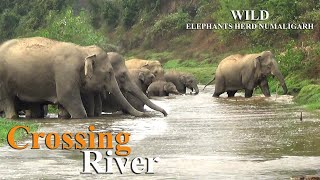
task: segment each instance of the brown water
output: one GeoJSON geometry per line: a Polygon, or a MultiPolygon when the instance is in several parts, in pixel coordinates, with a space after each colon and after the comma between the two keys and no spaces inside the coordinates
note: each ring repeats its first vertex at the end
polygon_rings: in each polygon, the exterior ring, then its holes
{"type": "MultiPolygon", "coordinates": [[[[114,116],[106,115],[102,118],[81,120],[61,120],[55,119],[31,120],[40,123],[41,127],[37,132],[72,132],[87,131],[88,125],[93,124],[98,131],[110,131],[114,133],[121,131],[131,132],[131,138],[129,144],[132,150],[130,157],[160,157],[160,162],[154,165],[155,174],[150,175],[142,174],[137,175],[130,172],[128,167],[124,174],[120,174],[115,166],[113,175],[88,175],[80,174],[83,165],[82,154],[77,150],[49,150],[42,144],[41,150],[15,150],[7,146],[0,148],[0,177],[5,179],[20,178],[28,179],[33,178],[56,179],[67,178],[71,179],[90,178],[132,178],[143,179],[147,178],[157,179],[172,178],[191,179],[288,179],[293,176],[302,175],[320,175],[320,122],[318,116],[303,111],[303,121],[300,121],[301,108],[294,106],[291,102],[291,96],[282,96],[267,98],[257,96],[247,99],[241,97],[233,98],[212,98],[213,88],[209,86],[206,90],[195,96],[174,96],[166,98],[158,98],[153,101],[166,109],[169,113],[168,117],[163,117],[160,113],[152,112],[155,117],[147,118],[134,118],[130,116],[121,115],[114,116]]],[[[99,164],[104,165],[105,161],[99,164]]]]}

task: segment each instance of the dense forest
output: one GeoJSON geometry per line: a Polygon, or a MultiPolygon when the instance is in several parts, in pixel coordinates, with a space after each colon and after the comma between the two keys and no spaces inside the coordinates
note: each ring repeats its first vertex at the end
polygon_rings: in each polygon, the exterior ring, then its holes
{"type": "MultiPolygon", "coordinates": [[[[3,0],[0,7],[0,42],[19,37],[42,36],[65,41],[70,41],[82,45],[96,44],[109,51],[119,51],[127,57],[136,57],[161,60],[166,68],[173,68],[191,72],[197,75],[202,84],[210,79],[217,63],[229,54],[259,52],[265,50],[271,50],[276,56],[288,84],[290,94],[296,95],[296,101],[300,103],[308,103],[310,109],[320,109],[320,86],[317,85],[320,74],[320,25],[320,1],[316,0],[295,1],[289,0],[242,0],[238,1],[224,0],[102,0],[31,0],[27,1],[9,0],[3,0]],[[238,9],[268,10],[270,17],[262,23],[314,23],[314,30],[263,30],[259,29],[251,30],[186,30],[186,23],[235,23],[229,10],[238,9]]],[[[275,92],[278,86],[276,81],[270,84],[275,92]]]]}

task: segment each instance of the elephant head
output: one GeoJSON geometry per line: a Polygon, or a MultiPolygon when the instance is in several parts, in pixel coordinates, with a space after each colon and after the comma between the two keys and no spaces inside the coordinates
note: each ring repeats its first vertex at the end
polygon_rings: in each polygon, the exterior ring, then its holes
{"type": "Polygon", "coordinates": [[[282,74],[279,69],[279,67],[274,55],[269,51],[265,51],[261,53],[260,54],[255,60],[255,65],[254,65],[259,76],[265,77],[271,74],[275,76],[279,81],[283,89],[285,95],[287,92],[287,87],[282,74]]]}
{"type": "Polygon", "coordinates": [[[171,82],[166,82],[163,87],[164,91],[169,94],[171,93],[172,94],[176,94],[180,95],[181,94],[177,89],[175,85],[171,82]]]}
{"type": "Polygon", "coordinates": [[[149,69],[154,76],[155,76],[154,81],[156,80],[160,80],[163,79],[164,75],[164,70],[160,62],[159,61],[151,60],[150,61],[146,61],[148,62],[142,67],[148,69],[149,69]]]}
{"type": "Polygon", "coordinates": [[[155,77],[156,76],[152,73],[151,72],[150,70],[143,68],[138,70],[140,71],[139,72],[138,77],[142,84],[143,84],[147,87],[152,83],[155,77]]]}
{"type": "Polygon", "coordinates": [[[190,74],[181,74],[179,78],[182,83],[188,88],[193,91],[195,91],[195,94],[198,94],[199,92],[198,85],[197,87],[198,82],[194,76],[190,74]]]}
{"type": "Polygon", "coordinates": [[[113,52],[109,52],[107,57],[109,57],[115,73],[115,76],[121,90],[125,93],[129,93],[141,100],[144,103],[151,108],[157,111],[161,112],[166,116],[167,116],[167,112],[165,110],[151,102],[145,94],[139,88],[133,81],[129,76],[129,73],[127,68],[125,64],[125,61],[123,57],[117,53],[113,52]]]}
{"type": "Polygon", "coordinates": [[[113,94],[117,101],[121,106],[124,109],[132,115],[137,116],[142,116],[145,114],[133,108],[123,95],[116,79],[116,74],[114,68],[112,67],[111,60],[107,54],[102,49],[95,47],[90,46],[84,49],[92,54],[85,58],[84,69],[84,84],[85,89],[97,92],[102,92],[103,95],[106,92],[113,94]]]}

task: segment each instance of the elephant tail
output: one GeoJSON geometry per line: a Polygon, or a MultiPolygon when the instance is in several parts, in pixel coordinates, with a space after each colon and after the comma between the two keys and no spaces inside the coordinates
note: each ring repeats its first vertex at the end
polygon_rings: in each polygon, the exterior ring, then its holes
{"type": "Polygon", "coordinates": [[[212,83],[215,79],[215,77],[213,77],[213,79],[204,86],[203,91],[206,87],[207,86],[212,83]]]}

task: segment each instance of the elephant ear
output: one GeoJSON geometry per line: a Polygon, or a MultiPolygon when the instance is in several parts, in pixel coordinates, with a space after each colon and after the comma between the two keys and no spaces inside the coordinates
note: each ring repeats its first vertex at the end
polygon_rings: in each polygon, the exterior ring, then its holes
{"type": "Polygon", "coordinates": [[[260,67],[262,60],[262,56],[258,56],[254,61],[254,68],[260,67]]]}
{"type": "Polygon", "coordinates": [[[163,87],[164,91],[167,92],[168,90],[168,88],[169,84],[167,83],[165,83],[163,87]]]}
{"type": "Polygon", "coordinates": [[[186,84],[186,76],[184,75],[183,75],[179,76],[180,83],[181,82],[184,84],[186,84]]]}
{"type": "Polygon", "coordinates": [[[96,57],[95,53],[94,55],[87,56],[85,59],[84,72],[85,70],[85,76],[89,78],[90,79],[92,78],[93,74],[93,70],[94,60],[96,57]]]}
{"type": "Polygon", "coordinates": [[[149,66],[149,62],[146,62],[142,67],[146,68],[147,67],[149,66]]]}
{"type": "Polygon", "coordinates": [[[143,83],[145,79],[144,74],[143,72],[139,72],[138,79],[139,77],[139,81],[140,79],[143,83]]]}

